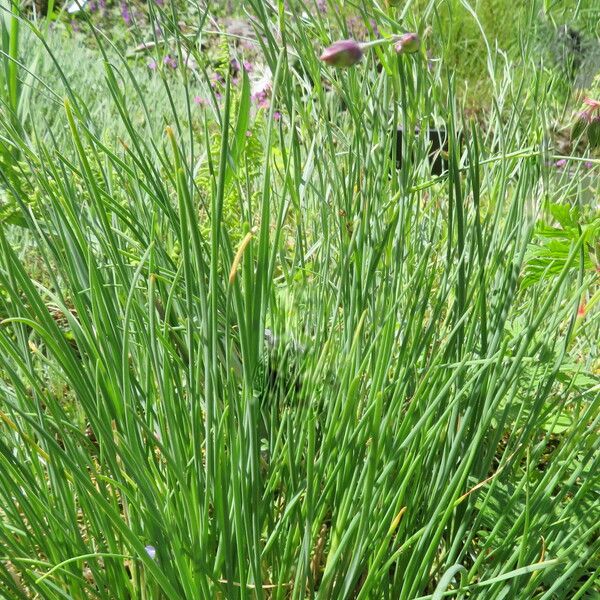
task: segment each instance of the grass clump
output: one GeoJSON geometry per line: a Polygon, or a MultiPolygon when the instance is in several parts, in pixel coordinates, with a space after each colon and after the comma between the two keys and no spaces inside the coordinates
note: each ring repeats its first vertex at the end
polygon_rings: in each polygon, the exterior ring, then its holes
{"type": "MultiPolygon", "coordinates": [[[[255,34],[253,51],[231,41],[227,57],[248,68],[224,68],[222,41],[214,65],[201,53],[211,17],[205,10],[196,35],[179,31],[177,5],[158,8],[178,68],[149,69],[93,20],[81,19],[94,42],[85,48],[97,61],[88,74],[69,61],[61,35],[22,20],[23,60],[4,50],[1,57],[30,88],[28,102],[17,106],[3,95],[2,156],[2,197],[15,216],[0,223],[0,576],[4,598],[25,598],[360,598],[428,599],[455,598],[593,598],[597,590],[598,526],[598,239],[597,188],[572,174],[597,173],[600,162],[585,143],[577,155],[558,154],[549,133],[564,81],[560,72],[536,69],[536,57],[524,47],[521,65],[486,51],[486,82],[494,100],[476,120],[464,109],[471,101],[446,63],[428,64],[426,35],[418,53],[398,55],[381,39],[351,69],[334,70],[317,59],[345,24],[313,4],[296,3],[302,12],[251,0],[245,5],[255,34]],[[427,165],[426,126],[442,126],[448,135],[445,175],[432,176],[427,165]],[[397,126],[405,131],[402,169],[396,169],[397,126]]],[[[368,13],[356,6],[366,25],[374,17],[381,37],[405,32],[401,10],[381,6],[368,13]]],[[[466,18],[456,7],[413,5],[411,18],[466,18]]],[[[166,48],[153,48],[145,58],[159,63],[166,48]]]]}

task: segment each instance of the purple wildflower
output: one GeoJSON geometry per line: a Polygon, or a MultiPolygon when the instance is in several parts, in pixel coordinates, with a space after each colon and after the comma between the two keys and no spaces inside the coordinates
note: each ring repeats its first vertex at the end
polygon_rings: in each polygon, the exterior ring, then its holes
{"type": "Polygon", "coordinates": [[[156,61],[157,60],[151,59],[148,63],[147,65],[150,70],[155,71],[157,70],[158,66],[158,65],[156,61]]]}
{"type": "Polygon", "coordinates": [[[594,167],[594,162],[590,161],[585,161],[584,163],[584,167],[588,169],[590,169],[594,167]]]}
{"type": "Polygon", "coordinates": [[[132,22],[132,18],[127,4],[126,2],[121,2],[121,15],[123,19],[123,20],[127,26],[130,26],[132,22]]]}
{"type": "Polygon", "coordinates": [[[592,120],[592,115],[590,111],[584,110],[585,111],[580,111],[578,114],[578,118],[583,122],[588,123],[592,120]]]}
{"type": "Polygon", "coordinates": [[[243,64],[243,68],[247,73],[251,73],[253,71],[253,67],[252,63],[248,62],[249,61],[244,61],[243,64]]]}
{"type": "Polygon", "coordinates": [[[377,23],[374,19],[370,19],[369,22],[375,36],[375,37],[380,38],[381,36],[377,23]]]}
{"type": "Polygon", "coordinates": [[[164,57],[163,62],[165,65],[173,69],[176,69],[178,64],[177,59],[169,54],[164,57]]]}
{"type": "Polygon", "coordinates": [[[278,122],[281,120],[282,116],[280,112],[279,111],[275,111],[273,115],[273,119],[277,122],[278,122]]]}
{"type": "Polygon", "coordinates": [[[253,83],[251,98],[256,103],[259,108],[269,108],[269,100],[272,88],[272,82],[271,73],[268,69],[261,78],[253,83]]]}
{"type": "Polygon", "coordinates": [[[558,159],[554,164],[554,165],[556,168],[561,169],[565,167],[567,163],[566,159],[558,159]]]}
{"type": "Polygon", "coordinates": [[[252,95],[252,100],[256,103],[259,108],[269,108],[268,90],[263,90],[259,91],[252,95]]]}

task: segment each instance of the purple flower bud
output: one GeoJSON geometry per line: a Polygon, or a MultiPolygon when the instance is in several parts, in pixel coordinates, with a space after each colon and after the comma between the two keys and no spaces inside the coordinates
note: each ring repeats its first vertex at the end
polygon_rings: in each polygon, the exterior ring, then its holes
{"type": "Polygon", "coordinates": [[[146,545],[145,548],[146,551],[151,560],[155,560],[156,558],[156,549],[154,546],[150,545],[146,545]]]}
{"type": "Polygon", "coordinates": [[[584,163],[584,167],[588,169],[590,169],[594,167],[594,163],[591,161],[585,161],[584,163]]]}
{"type": "Polygon", "coordinates": [[[555,162],[554,166],[559,169],[562,169],[567,163],[566,159],[560,159],[555,162]]]}
{"type": "Polygon", "coordinates": [[[158,67],[157,61],[152,59],[152,60],[149,61],[147,66],[150,70],[155,71],[158,67]]]}
{"type": "Polygon", "coordinates": [[[414,53],[418,51],[420,47],[420,39],[417,33],[410,32],[412,33],[406,33],[400,36],[394,46],[396,53],[401,54],[410,54],[414,53]]]}
{"type": "Polygon", "coordinates": [[[279,111],[275,111],[273,115],[273,119],[277,122],[278,122],[281,120],[282,116],[280,112],[279,111]]]}
{"type": "Polygon", "coordinates": [[[362,59],[363,53],[361,45],[357,42],[353,40],[343,40],[334,43],[324,51],[320,58],[324,62],[332,66],[339,68],[345,68],[350,67],[358,63],[362,59]]]}
{"type": "Polygon", "coordinates": [[[592,110],[596,110],[600,109],[600,101],[587,97],[583,99],[583,103],[591,107],[592,110]]]}

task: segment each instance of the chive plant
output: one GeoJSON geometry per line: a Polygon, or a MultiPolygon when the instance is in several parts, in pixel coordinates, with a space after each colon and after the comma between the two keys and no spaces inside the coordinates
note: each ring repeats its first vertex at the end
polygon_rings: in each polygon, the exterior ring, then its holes
{"type": "MultiPolygon", "coordinates": [[[[200,51],[207,14],[196,37],[179,34],[176,8],[152,7],[171,37],[173,55],[195,58],[198,70],[156,74],[166,104],[157,108],[140,73],[101,30],[91,29],[105,68],[98,95],[119,124],[111,130],[97,120],[97,108],[55,53],[50,33],[36,38],[55,74],[35,82],[58,116],[54,121],[33,117],[26,128],[5,127],[1,135],[20,153],[23,178],[2,177],[3,192],[17,204],[24,223],[0,226],[0,586],[6,599],[376,598],[434,600],[442,598],[592,598],[597,586],[599,388],[586,352],[598,337],[598,314],[579,315],[582,295],[595,291],[588,255],[595,230],[580,226],[568,240],[563,258],[526,286],[521,285],[536,233],[554,199],[542,139],[551,82],[542,70],[525,69],[520,80],[489,54],[494,101],[484,124],[464,117],[455,81],[443,64],[427,65],[426,40],[415,54],[397,54],[390,42],[367,49],[359,65],[339,71],[319,61],[319,53],[335,39],[323,14],[248,0],[257,44],[272,75],[268,106],[254,106],[248,73],[236,84],[226,72],[222,99],[213,93],[200,51]],[[436,124],[448,131],[448,172],[436,177],[428,173],[426,126],[436,124]],[[405,130],[402,169],[396,170],[396,130],[405,130]],[[201,89],[210,103],[201,111],[192,100],[201,89]],[[155,111],[165,119],[158,131],[155,111]]],[[[404,31],[393,7],[377,13],[387,36],[404,31]]],[[[245,59],[230,43],[231,58],[245,59]]]]}

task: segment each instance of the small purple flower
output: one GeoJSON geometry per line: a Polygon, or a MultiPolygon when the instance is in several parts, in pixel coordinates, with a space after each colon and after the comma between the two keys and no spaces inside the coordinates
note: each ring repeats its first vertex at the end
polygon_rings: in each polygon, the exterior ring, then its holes
{"type": "Polygon", "coordinates": [[[123,20],[127,26],[130,26],[132,22],[132,18],[128,7],[126,2],[121,2],[121,15],[123,19],[123,20]]]}
{"type": "Polygon", "coordinates": [[[592,116],[591,112],[584,110],[585,111],[580,111],[578,114],[578,118],[583,122],[587,123],[591,122],[592,116]]]}
{"type": "Polygon", "coordinates": [[[244,61],[243,64],[243,68],[247,73],[251,73],[253,70],[253,64],[247,61],[244,61]]]}
{"type": "Polygon", "coordinates": [[[584,167],[587,169],[592,169],[594,166],[594,162],[590,161],[585,161],[584,163],[584,167]]]}
{"type": "Polygon", "coordinates": [[[406,33],[400,36],[394,46],[394,48],[397,54],[410,54],[414,53],[418,51],[420,47],[420,39],[417,33],[412,32],[406,33]]]}
{"type": "Polygon", "coordinates": [[[157,552],[155,547],[151,545],[147,545],[146,544],[145,549],[150,559],[155,560],[157,552]]]}
{"type": "Polygon", "coordinates": [[[277,122],[278,122],[281,120],[282,116],[280,112],[279,111],[275,111],[273,115],[273,119],[277,122]]]}
{"type": "Polygon", "coordinates": [[[256,103],[259,108],[263,108],[265,109],[269,107],[268,90],[264,89],[266,90],[259,91],[252,95],[252,100],[256,103]]]}
{"type": "Polygon", "coordinates": [[[206,99],[200,96],[195,96],[193,100],[193,102],[197,105],[202,106],[206,106],[207,102],[206,99]]]}
{"type": "Polygon", "coordinates": [[[252,88],[251,99],[257,104],[258,108],[269,108],[269,100],[272,89],[272,83],[271,74],[268,69],[261,78],[253,83],[252,88]]]}
{"type": "Polygon", "coordinates": [[[343,40],[334,43],[324,51],[320,57],[320,60],[334,67],[341,68],[345,68],[350,67],[360,62],[363,56],[363,51],[361,45],[354,40],[343,40]]]}
{"type": "Polygon", "coordinates": [[[348,30],[349,30],[354,32],[360,30],[362,27],[362,22],[356,16],[352,16],[346,19],[346,23],[348,30]]]}
{"type": "Polygon", "coordinates": [[[566,159],[558,159],[554,164],[554,165],[557,169],[561,169],[565,167],[567,163],[566,159]]]}
{"type": "Polygon", "coordinates": [[[150,70],[155,71],[156,71],[158,67],[158,63],[153,59],[151,59],[148,63],[147,65],[150,70]]]}
{"type": "Polygon", "coordinates": [[[169,54],[164,57],[163,62],[165,65],[173,69],[176,69],[178,64],[177,59],[169,54]]]}
{"type": "Polygon", "coordinates": [[[380,38],[381,36],[377,23],[374,19],[370,19],[369,22],[374,34],[377,38],[380,38]]]}

